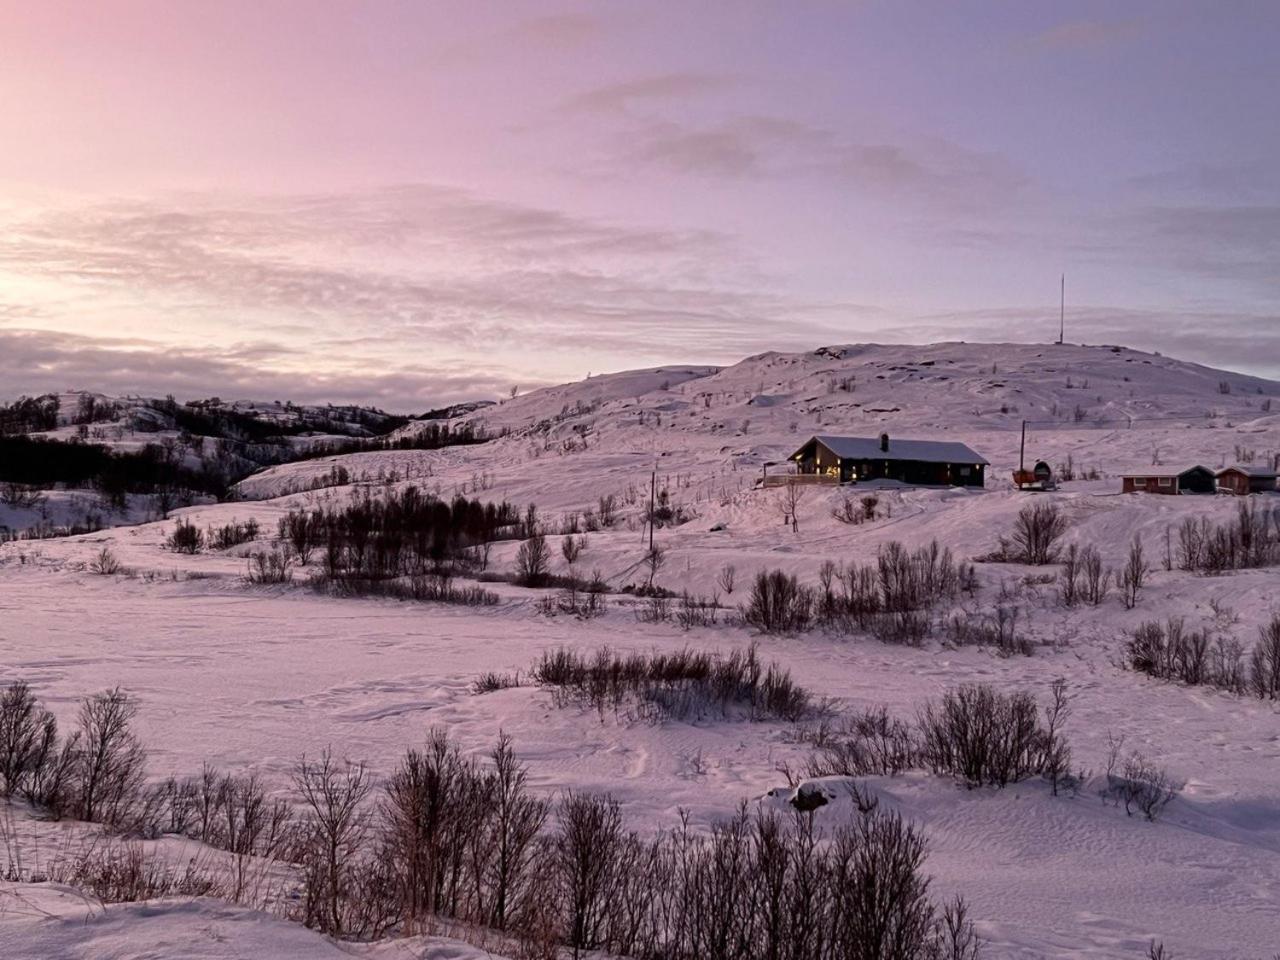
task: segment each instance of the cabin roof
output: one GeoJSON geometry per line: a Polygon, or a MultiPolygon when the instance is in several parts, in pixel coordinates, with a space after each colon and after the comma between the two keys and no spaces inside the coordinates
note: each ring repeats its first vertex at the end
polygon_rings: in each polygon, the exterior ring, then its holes
{"type": "Polygon", "coordinates": [[[815,435],[792,455],[792,460],[812,442],[820,442],[840,459],[919,461],[923,462],[985,464],[990,463],[962,442],[889,439],[888,450],[881,450],[880,438],[846,437],[827,435],[815,435]]]}
{"type": "Polygon", "coordinates": [[[1179,466],[1152,466],[1123,471],[1121,478],[1170,478],[1182,476],[1194,470],[1198,470],[1213,474],[1212,470],[1199,464],[1179,466]]]}
{"type": "Polygon", "coordinates": [[[1251,478],[1270,479],[1275,479],[1277,476],[1277,470],[1258,465],[1246,465],[1236,464],[1224,468],[1218,471],[1216,475],[1220,476],[1228,472],[1237,472],[1251,478]]]}

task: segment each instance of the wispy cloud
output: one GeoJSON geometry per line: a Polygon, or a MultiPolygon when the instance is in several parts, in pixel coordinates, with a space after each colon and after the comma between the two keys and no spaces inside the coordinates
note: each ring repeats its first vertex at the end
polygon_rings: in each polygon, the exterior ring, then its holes
{"type": "Polygon", "coordinates": [[[723,88],[732,82],[731,78],[704,73],[680,72],[639,78],[600,86],[568,98],[561,106],[562,112],[607,112],[622,111],[636,104],[680,100],[723,88]]]}
{"type": "Polygon", "coordinates": [[[1134,19],[1103,20],[1099,19],[1081,19],[1060,23],[1033,34],[1024,41],[1023,46],[1030,49],[1068,51],[1097,49],[1121,43],[1141,35],[1144,25],[1142,21],[1134,19]]]}
{"type": "Polygon", "coordinates": [[[859,141],[836,131],[790,119],[766,115],[750,115],[704,125],[653,119],[629,126],[617,137],[615,150],[605,164],[618,178],[638,168],[659,167],[678,173],[706,177],[740,177],[782,182],[796,180],[863,191],[867,196],[963,209],[1007,204],[1029,185],[1029,178],[1011,163],[995,154],[972,150],[938,137],[922,137],[909,141],[859,141]]]}
{"type": "MultiPolygon", "coordinates": [[[[150,355],[161,344],[184,360],[184,380],[212,385],[218,378],[194,373],[202,364],[241,385],[276,386],[292,376],[307,384],[330,384],[351,397],[367,379],[369,395],[383,400],[390,386],[422,381],[408,393],[415,398],[443,383],[486,384],[530,380],[530,356],[543,377],[570,376],[602,363],[602,356],[629,356],[638,364],[688,357],[722,360],[783,341],[800,347],[831,330],[823,318],[858,314],[855,304],[809,303],[759,288],[759,273],[724,236],[702,231],[654,231],[573,218],[557,211],[486,201],[458,191],[409,186],[361,194],[261,198],[196,196],[46,211],[9,225],[0,236],[0,272],[92,294],[97,302],[136,319],[150,345],[124,356],[122,344],[94,344],[107,370],[127,369],[145,378],[131,387],[171,386],[150,355]]],[[[66,387],[69,374],[89,373],[91,366],[75,362],[91,345],[54,338],[58,357],[36,367],[45,383],[66,387]]],[[[58,315],[48,328],[68,332],[67,317],[58,315]]]]}
{"type": "Polygon", "coordinates": [[[283,348],[278,345],[259,345],[230,350],[175,349],[172,345],[135,338],[100,338],[29,329],[0,329],[0,379],[7,396],[63,389],[92,389],[115,395],[173,395],[186,399],[220,396],[226,399],[291,399],[297,402],[374,403],[398,412],[411,412],[447,402],[496,395],[513,383],[508,372],[446,371],[420,365],[406,365],[391,372],[325,373],[274,372],[257,362],[274,356],[283,348]]]}

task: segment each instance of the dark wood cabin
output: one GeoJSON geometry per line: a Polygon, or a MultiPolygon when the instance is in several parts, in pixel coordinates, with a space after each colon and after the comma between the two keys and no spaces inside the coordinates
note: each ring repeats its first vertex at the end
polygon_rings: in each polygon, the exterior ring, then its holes
{"type": "Polygon", "coordinates": [[[1213,493],[1216,487],[1216,479],[1213,471],[1199,465],[1188,467],[1152,467],[1122,475],[1122,492],[1127,493],[1141,492],[1168,495],[1199,493],[1213,493]]]}
{"type": "Polygon", "coordinates": [[[915,485],[984,486],[986,460],[964,444],[956,442],[915,440],[891,440],[886,433],[877,438],[842,437],[825,435],[814,436],[789,457],[799,473],[829,476],[841,483],[853,483],[879,479],[889,479],[915,485]]]}
{"type": "Polygon", "coordinates": [[[1249,465],[1234,465],[1218,471],[1216,478],[1218,488],[1239,495],[1269,492],[1277,490],[1277,471],[1271,468],[1249,465]]]}

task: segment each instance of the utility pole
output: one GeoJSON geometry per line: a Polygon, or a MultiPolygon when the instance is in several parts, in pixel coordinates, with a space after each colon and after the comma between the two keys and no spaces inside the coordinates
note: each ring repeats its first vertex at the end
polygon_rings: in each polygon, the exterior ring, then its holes
{"type": "Polygon", "coordinates": [[[1027,422],[1024,418],[1021,425],[1021,434],[1020,453],[1019,470],[1020,474],[1024,470],[1025,466],[1024,460],[1026,431],[1027,422]]]}
{"type": "Polygon", "coordinates": [[[651,494],[649,514],[649,549],[652,554],[654,543],[654,526],[656,487],[656,465],[651,475],[651,494]]]}
{"type": "Polygon", "coordinates": [[[1060,335],[1057,341],[1058,345],[1063,345],[1065,341],[1065,273],[1061,274],[1060,297],[1060,335]]]}

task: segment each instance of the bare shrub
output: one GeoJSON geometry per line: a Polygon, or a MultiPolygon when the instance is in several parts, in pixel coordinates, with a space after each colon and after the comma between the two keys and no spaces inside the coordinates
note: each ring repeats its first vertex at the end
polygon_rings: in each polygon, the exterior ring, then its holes
{"type": "Polygon", "coordinates": [[[864,523],[864,515],[863,511],[853,496],[842,496],[840,501],[832,510],[832,517],[843,523],[854,525],[864,523]]]}
{"type": "Polygon", "coordinates": [[[544,534],[535,532],[522,542],[516,555],[517,582],[526,587],[542,587],[547,581],[549,570],[549,551],[544,534]]]}
{"type": "Polygon", "coordinates": [[[717,577],[717,584],[722,591],[727,595],[732,595],[736,582],[736,567],[732,564],[726,564],[721,567],[717,577]]]}
{"type": "Polygon", "coordinates": [[[566,563],[571,570],[575,567],[586,544],[586,538],[567,535],[561,540],[561,552],[566,563]]]}
{"type": "Polygon", "coordinates": [[[988,785],[1003,786],[1045,771],[1046,731],[1041,727],[1035,699],[1025,693],[1001,694],[987,684],[967,684],[946,692],[940,702],[930,702],[921,712],[919,718],[922,759],[936,773],[945,773],[962,779],[970,786],[988,785]]]}
{"type": "Polygon", "coordinates": [[[247,578],[251,584],[283,584],[292,581],[291,557],[287,553],[272,550],[253,553],[249,558],[247,578]]]}
{"type": "Polygon", "coordinates": [[[89,571],[95,574],[105,576],[112,576],[121,572],[122,566],[117,558],[108,547],[103,547],[89,564],[89,571]]]}
{"type": "Polygon", "coordinates": [[[185,554],[197,554],[203,549],[205,542],[204,533],[189,520],[180,520],[165,543],[172,551],[185,554]]]}
{"type": "Polygon", "coordinates": [[[592,707],[602,714],[607,709],[617,710],[627,702],[644,704],[661,716],[683,719],[701,716],[714,710],[726,718],[801,720],[820,709],[808,692],[794,682],[789,672],[775,664],[765,665],[760,660],[754,644],[745,651],[734,651],[727,655],[685,649],[672,653],[617,653],[606,647],[589,656],[563,648],[546,652],[529,672],[535,682],[553,689],[553,698],[559,705],[576,704],[592,707]]]}
{"type": "Polygon", "coordinates": [[[306,924],[338,938],[350,930],[353,894],[359,889],[358,875],[369,826],[364,804],[372,786],[363,766],[337,762],[327,749],[318,760],[301,759],[293,772],[293,782],[305,806],[298,852],[306,880],[303,917],[306,924]]]}
{"type": "Polygon", "coordinates": [[[104,904],[141,902],[166,897],[195,898],[223,893],[210,866],[195,857],[180,867],[172,865],[157,855],[148,854],[143,845],[135,841],[97,842],[72,857],[55,862],[48,874],[50,880],[84,891],[104,904]]]}
{"type": "Polygon", "coordinates": [[[146,753],[131,729],[137,712],[137,701],[116,687],[82,700],[79,716],[79,741],[74,770],[75,814],[79,819],[100,822],[115,827],[129,826],[140,799],[145,778],[146,753]]]}
{"type": "Polygon", "coordinates": [[[1000,538],[998,548],[988,559],[1038,565],[1045,565],[1056,561],[1058,554],[1058,542],[1067,530],[1068,524],[1065,516],[1057,505],[1049,502],[1036,502],[1020,509],[1011,539],[1000,538]]]}
{"type": "Polygon", "coordinates": [[[313,550],[319,545],[323,538],[326,524],[324,514],[317,510],[309,513],[303,510],[291,511],[278,521],[278,536],[291,547],[300,564],[304,566],[308,564],[313,550]]]}
{"type": "Polygon", "coordinates": [[[583,952],[605,947],[609,911],[621,873],[621,853],[626,839],[619,805],[610,797],[569,793],[560,804],[558,811],[559,828],[553,841],[554,860],[561,883],[565,927],[564,938],[576,957],[583,952]]]}
{"type": "Polygon", "coordinates": [[[484,694],[520,686],[519,674],[504,674],[493,671],[489,671],[479,676],[472,684],[472,692],[476,694],[484,694]]]}
{"type": "Polygon", "coordinates": [[[686,591],[679,596],[675,617],[678,624],[686,631],[695,627],[707,627],[716,625],[719,611],[718,599],[692,595],[686,591]]]}
{"type": "Polygon", "coordinates": [[[1052,682],[1050,703],[1044,708],[1043,747],[1043,773],[1050,782],[1054,796],[1058,795],[1059,789],[1063,782],[1071,779],[1071,750],[1062,733],[1062,728],[1071,713],[1070,702],[1065,679],[1059,678],[1052,682]]]}
{"type": "Polygon", "coordinates": [[[597,512],[599,519],[600,525],[606,528],[612,527],[615,523],[617,519],[617,499],[613,494],[603,495],[599,498],[597,512]]]}
{"type": "Polygon", "coordinates": [[[1126,814],[1131,816],[1136,809],[1149,821],[1154,822],[1182,790],[1184,783],[1172,777],[1167,771],[1148,760],[1139,752],[1132,752],[1121,761],[1117,755],[1122,741],[1113,739],[1111,755],[1108,762],[1106,794],[1117,803],[1124,806],[1126,814]]]}
{"type": "Polygon", "coordinates": [[[858,777],[871,776],[894,776],[917,765],[919,752],[909,723],[890,716],[886,708],[881,706],[844,719],[835,729],[823,728],[809,765],[809,775],[813,777],[836,776],[858,777]]]}
{"type": "Polygon", "coordinates": [[[509,736],[501,734],[490,755],[493,764],[489,796],[489,824],[483,833],[493,850],[482,879],[489,889],[489,907],[485,912],[484,923],[499,930],[505,930],[513,918],[525,915],[529,908],[537,843],[548,813],[547,801],[530,795],[527,784],[527,769],[516,759],[509,736]]]}
{"type": "Polygon", "coordinates": [[[947,621],[948,640],[956,646],[976,645],[992,648],[1002,656],[1020,655],[1031,656],[1034,649],[1031,641],[1019,632],[1018,625],[1022,610],[1017,604],[1005,603],[996,605],[990,613],[969,614],[957,613],[947,621]]]}
{"type": "Polygon", "coordinates": [[[42,707],[26,683],[16,680],[0,693],[0,796],[9,798],[29,790],[34,781],[38,781],[43,772],[41,767],[51,759],[49,745],[57,740],[56,721],[52,713],[42,707]]]}
{"type": "Polygon", "coordinates": [[[256,519],[250,518],[247,522],[241,523],[234,521],[224,525],[210,528],[205,537],[210,549],[225,550],[257,539],[260,531],[259,525],[256,519]]]}
{"type": "Polygon", "coordinates": [[[792,633],[808,627],[813,611],[813,595],[809,588],[801,586],[794,575],[788,575],[780,570],[758,573],[752,585],[750,597],[741,610],[743,620],[748,624],[766,633],[792,633]]]}
{"type": "Polygon", "coordinates": [[[1120,585],[1123,603],[1126,609],[1133,609],[1136,605],[1150,568],[1146,562],[1141,541],[1136,535],[1131,543],[1126,563],[1120,575],[1120,585]]]}
{"type": "Polygon", "coordinates": [[[1260,639],[1254,648],[1250,658],[1250,688],[1254,695],[1260,698],[1273,700],[1280,699],[1280,615],[1273,615],[1269,623],[1260,629],[1260,639]]]}
{"type": "Polygon", "coordinates": [[[1081,596],[1085,601],[1094,606],[1100,605],[1108,594],[1112,573],[1104,567],[1100,554],[1093,546],[1086,546],[1080,553],[1079,559],[1082,578],[1081,596]]]}

